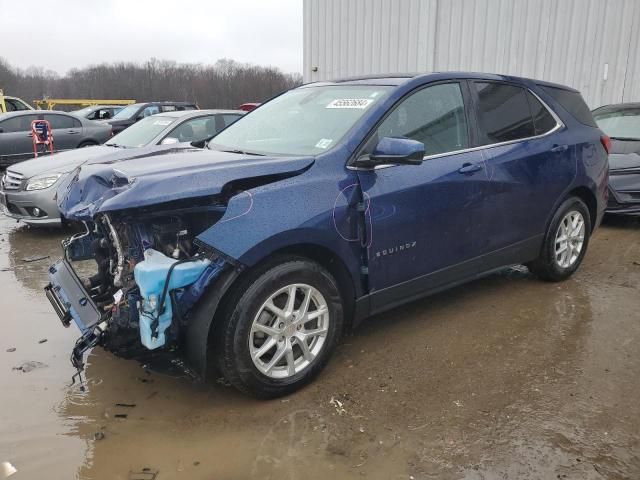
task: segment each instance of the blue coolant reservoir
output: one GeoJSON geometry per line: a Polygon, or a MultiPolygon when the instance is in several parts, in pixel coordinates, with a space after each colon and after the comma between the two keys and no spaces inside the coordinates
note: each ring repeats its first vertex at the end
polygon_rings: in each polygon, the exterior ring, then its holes
{"type": "Polygon", "coordinates": [[[177,264],[172,271],[162,314],[158,317],[157,336],[153,337],[153,323],[158,315],[158,309],[162,294],[170,267],[178,261],[152,249],[147,249],[144,253],[144,260],[136,265],[134,269],[134,275],[135,281],[139,288],[142,299],[139,310],[139,319],[140,335],[142,344],[149,349],[155,349],[165,344],[165,330],[171,325],[173,312],[169,292],[177,288],[182,288],[195,282],[210,263],[210,261],[206,259],[177,264]]]}

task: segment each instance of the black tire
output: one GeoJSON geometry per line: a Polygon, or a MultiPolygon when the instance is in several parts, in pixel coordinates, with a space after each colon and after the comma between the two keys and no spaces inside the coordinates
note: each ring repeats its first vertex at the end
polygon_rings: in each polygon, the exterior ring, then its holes
{"type": "Polygon", "coordinates": [[[274,398],[292,393],[310,382],[326,365],[341,335],[343,326],[343,304],[336,281],[327,271],[318,264],[305,258],[288,256],[278,258],[249,273],[236,287],[225,303],[222,317],[214,333],[215,350],[219,370],[229,382],[241,391],[257,398],[274,398]],[[326,302],[328,314],[328,328],[321,349],[310,363],[303,370],[284,378],[272,378],[258,369],[251,358],[250,347],[250,335],[253,322],[265,302],[279,290],[293,284],[304,284],[312,287],[320,293],[326,302]]]}
{"type": "Polygon", "coordinates": [[[542,280],[556,282],[564,280],[570,277],[579,267],[586,253],[588,247],[591,231],[591,220],[588,208],[580,198],[576,197],[570,197],[561,204],[554,215],[554,216],[545,235],[544,242],[539,257],[526,265],[530,271],[542,280]],[[577,257],[573,263],[566,267],[561,266],[556,258],[556,237],[562,221],[571,211],[580,213],[584,221],[584,236],[581,249],[577,257]]]}
{"type": "Polygon", "coordinates": [[[98,144],[92,141],[84,141],[79,144],[77,148],[83,148],[88,147],[97,146],[98,144]]]}

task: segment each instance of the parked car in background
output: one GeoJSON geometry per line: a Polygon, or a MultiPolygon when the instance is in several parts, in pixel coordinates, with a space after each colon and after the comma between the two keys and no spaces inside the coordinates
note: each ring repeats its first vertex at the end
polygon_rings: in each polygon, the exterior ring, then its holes
{"type": "Polygon", "coordinates": [[[0,168],[34,157],[31,128],[31,121],[38,119],[47,120],[51,125],[54,142],[54,152],[59,152],[67,150],[98,145],[104,142],[111,137],[111,125],[90,121],[65,112],[40,110],[25,110],[23,111],[0,114],[0,168]]]}
{"type": "Polygon", "coordinates": [[[640,103],[626,103],[604,106],[593,111],[593,115],[598,125],[611,139],[611,145],[609,183],[609,196],[607,214],[640,214],[640,103]]]}
{"type": "Polygon", "coordinates": [[[261,104],[259,103],[244,103],[237,108],[240,110],[242,110],[248,112],[253,110],[259,106],[261,104]]]}
{"type": "MultiPolygon", "coordinates": [[[[112,138],[106,144],[84,149],[65,152],[42,158],[34,159],[13,165],[7,169],[0,184],[0,200],[5,209],[6,215],[31,225],[56,226],[61,224],[61,218],[55,200],[56,186],[62,181],[63,177],[83,163],[92,160],[111,161],[138,154],[142,146],[150,150],[162,144],[174,144],[180,142],[196,142],[209,139],[242,116],[244,112],[233,110],[197,110],[168,112],[144,119],[112,138]]],[[[187,143],[184,148],[191,146],[187,143]]]]}
{"type": "Polygon", "coordinates": [[[113,118],[118,112],[124,108],[123,106],[111,105],[94,105],[92,106],[88,106],[81,109],[68,112],[75,115],[85,118],[89,120],[107,120],[113,118]]]}
{"type": "Polygon", "coordinates": [[[71,355],[75,366],[82,369],[84,352],[98,343],[122,355],[135,356],[160,348],[185,354],[194,370],[204,375],[207,366],[215,365],[232,385],[262,399],[290,393],[309,382],[325,366],[346,325],[428,294],[469,281],[507,265],[523,263],[542,280],[561,281],[572,275],[583,261],[592,231],[599,225],[606,205],[608,140],[596,125],[579,92],[565,86],[508,76],[468,73],[438,73],[415,76],[371,77],[305,85],[274,98],[212,138],[206,150],[163,151],[151,156],[85,164],[58,187],[58,206],[67,218],[89,222],[88,231],[64,243],[65,257],[51,267],[47,296],[65,325],[73,319],[83,332],[71,355]],[[98,274],[80,281],[70,261],[96,258],[98,274]]]}
{"type": "Polygon", "coordinates": [[[28,110],[35,110],[27,102],[17,97],[3,95],[2,91],[0,91],[0,113],[28,110]]]}
{"type": "Polygon", "coordinates": [[[118,133],[142,119],[155,114],[174,111],[195,110],[199,107],[194,103],[186,102],[146,102],[128,105],[117,113],[107,122],[112,126],[114,135],[118,133]]]}

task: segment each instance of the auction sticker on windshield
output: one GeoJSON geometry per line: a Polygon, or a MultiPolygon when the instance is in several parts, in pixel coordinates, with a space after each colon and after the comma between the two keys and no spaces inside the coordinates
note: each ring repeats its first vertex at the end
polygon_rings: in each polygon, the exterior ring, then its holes
{"type": "Polygon", "coordinates": [[[360,99],[336,99],[331,102],[325,107],[331,109],[364,109],[374,101],[371,99],[358,98],[360,99]]]}
{"type": "Polygon", "coordinates": [[[152,124],[155,125],[166,126],[171,124],[173,122],[170,120],[157,120],[152,124]]]}

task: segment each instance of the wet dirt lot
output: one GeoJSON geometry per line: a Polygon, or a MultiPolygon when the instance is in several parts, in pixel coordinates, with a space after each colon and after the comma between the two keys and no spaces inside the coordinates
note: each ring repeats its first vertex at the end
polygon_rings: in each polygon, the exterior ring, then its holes
{"type": "Polygon", "coordinates": [[[86,393],[71,385],[69,355],[78,330],[63,328],[42,293],[48,265],[59,255],[62,233],[30,230],[2,217],[0,223],[0,301],[2,306],[0,348],[0,461],[9,461],[19,470],[14,479],[298,479],[352,478],[413,479],[639,479],[640,474],[640,220],[609,222],[596,233],[582,268],[571,280],[559,284],[539,283],[523,269],[513,269],[375,317],[343,340],[332,362],[312,385],[288,398],[265,402],[249,399],[223,384],[203,385],[164,368],[161,373],[148,372],[138,363],[119,359],[97,348],[89,357],[86,393]],[[30,372],[12,369],[28,361],[41,362],[30,372]]]}

